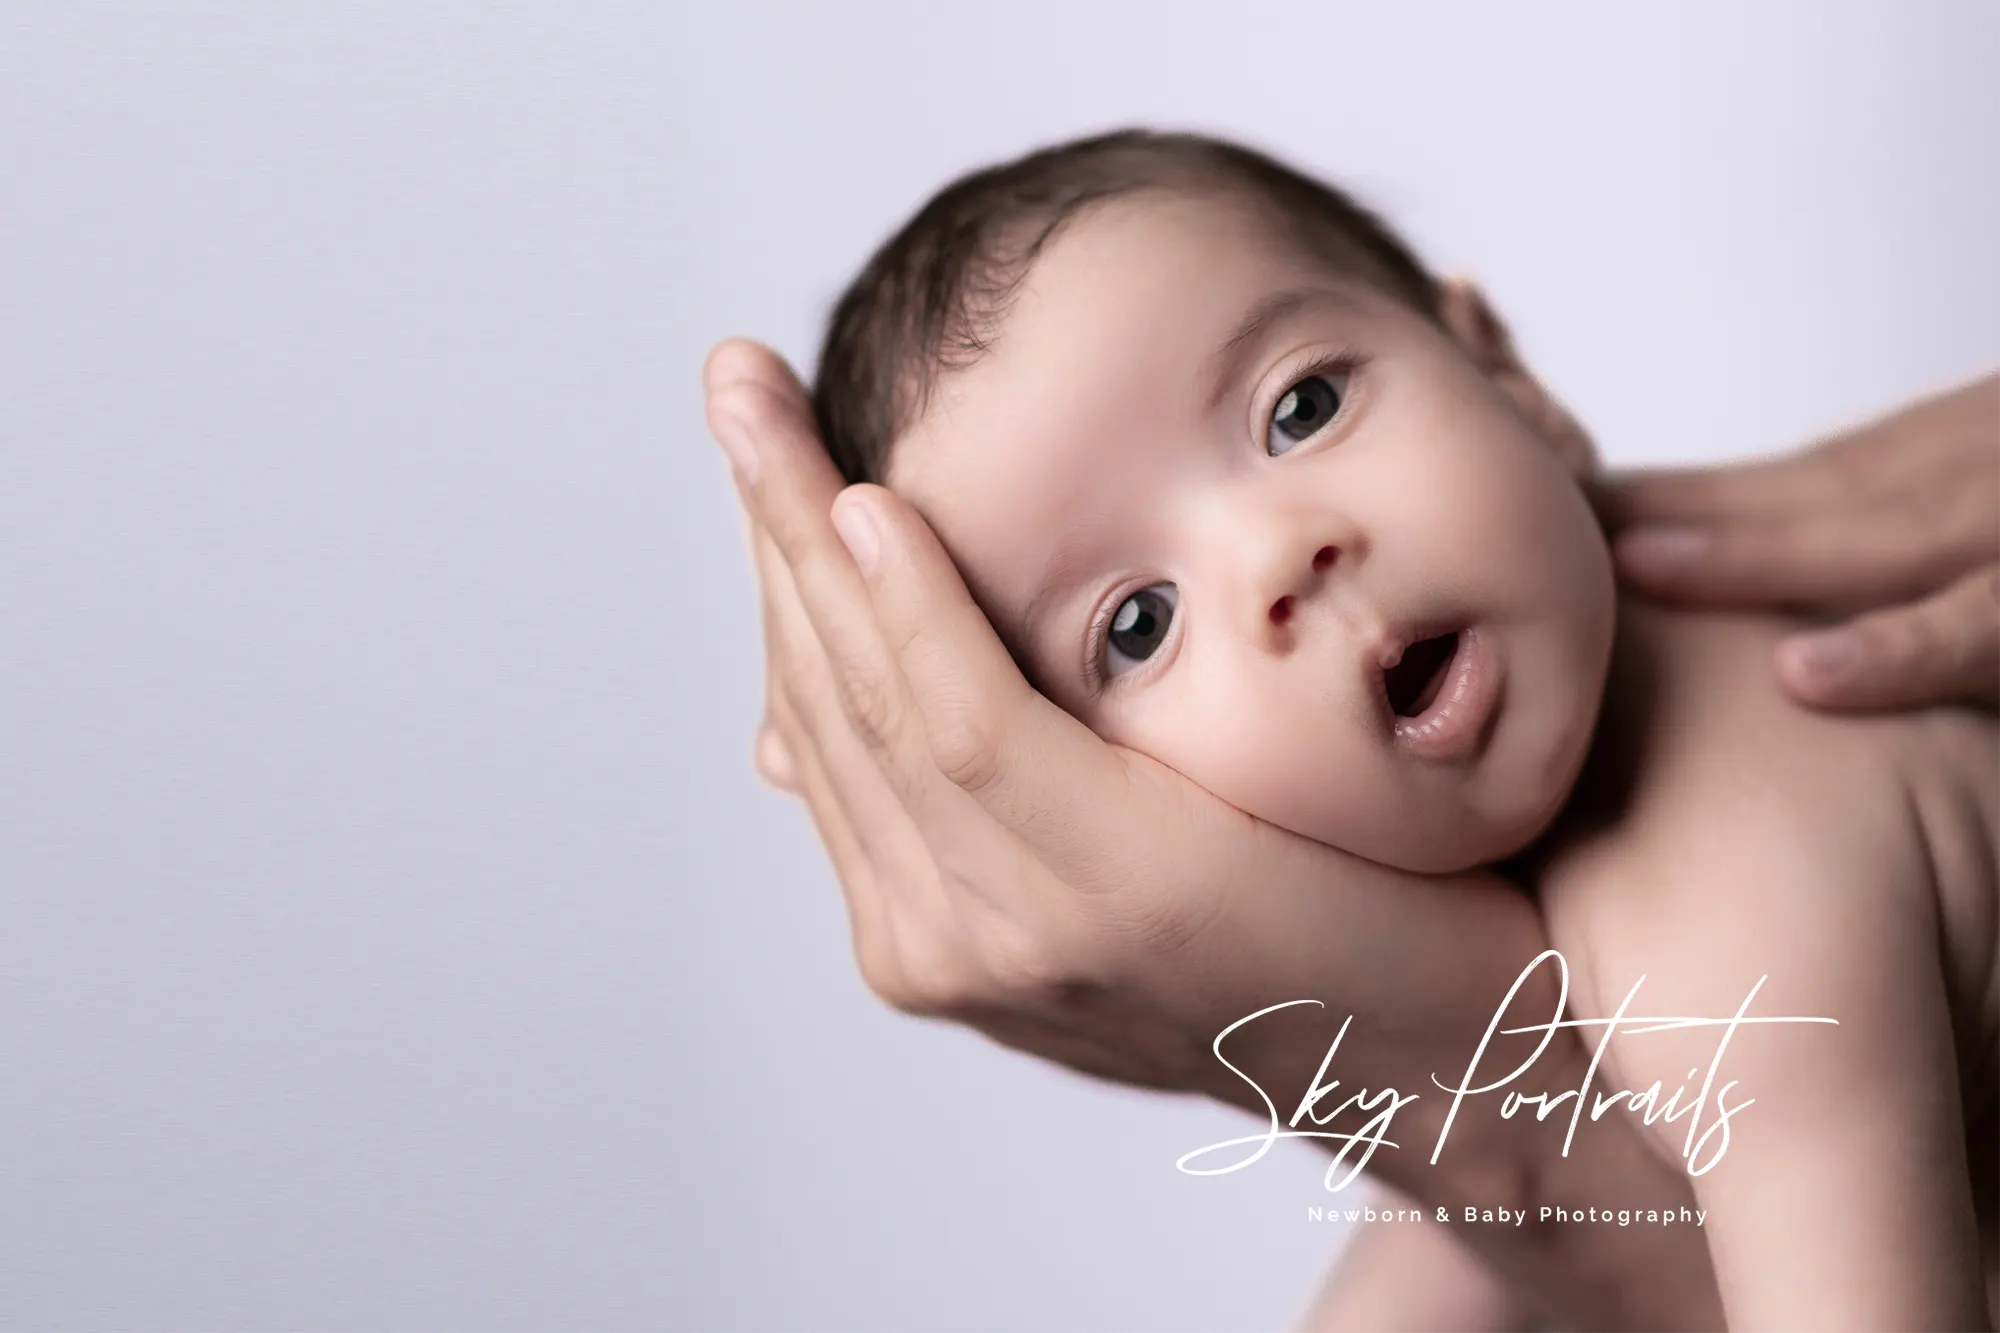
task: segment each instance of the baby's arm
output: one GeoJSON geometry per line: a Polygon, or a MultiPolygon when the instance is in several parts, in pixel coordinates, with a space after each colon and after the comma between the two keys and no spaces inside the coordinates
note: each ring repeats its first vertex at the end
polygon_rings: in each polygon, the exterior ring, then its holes
{"type": "MultiPolygon", "coordinates": [[[[1693,1180],[1731,1329],[1989,1329],[1964,1141],[1956,1063],[1929,869],[1907,805],[1839,808],[1839,820],[1802,819],[1763,785],[1746,785],[1727,802],[1708,801],[1712,822],[1703,836],[1611,857],[1591,874],[1617,876],[1580,937],[1596,979],[1589,1016],[1608,1015],[1643,973],[1633,1014],[1728,1018],[1765,974],[1749,1016],[1831,1016],[1839,1025],[1743,1025],[1732,1032],[1694,1129],[1693,1167],[1712,1159],[1725,1131],[1700,1144],[1726,1104],[1729,1147],[1717,1165],[1693,1180]]],[[[1595,1093],[1660,1083],[1662,1101],[1684,1085],[1683,1107],[1698,1094],[1724,1029],[1693,1028],[1615,1038],[1618,1083],[1595,1093]]],[[[1651,1130],[1675,1154],[1688,1146],[1690,1120],[1660,1121],[1651,1130]]]]}
{"type": "MultiPolygon", "coordinates": [[[[1295,1333],[1415,1333],[1419,1330],[1462,1330],[1466,1333],[1520,1333],[1540,1327],[1489,1266],[1444,1225],[1428,1221],[1360,1225],[1296,1327],[1295,1333]]],[[[1412,1206],[1408,1199],[1373,1181],[1374,1207],[1394,1210],[1412,1206]]]]}

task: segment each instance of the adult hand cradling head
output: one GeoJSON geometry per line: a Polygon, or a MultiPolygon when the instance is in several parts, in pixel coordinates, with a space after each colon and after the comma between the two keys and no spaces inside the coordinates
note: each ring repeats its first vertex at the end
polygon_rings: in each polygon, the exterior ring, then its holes
{"type": "MultiPolygon", "coordinates": [[[[740,339],[717,346],[706,365],[710,428],[731,458],[748,519],[764,611],[768,708],[757,746],[759,772],[804,799],[846,896],[860,972],[879,997],[903,1012],[953,1018],[1011,1046],[1109,1080],[1206,1095],[1263,1115],[1250,1087],[1216,1063],[1210,1045],[1224,1027],[1273,1003],[1317,995],[1334,1011],[1379,1017],[1350,1031],[1340,1053],[1356,1084],[1416,1088],[1464,1058],[1521,968],[1547,945],[1534,903],[1488,870],[1436,877],[1394,870],[1262,823],[1146,756],[1108,744],[1029,687],[923,520],[896,494],[866,487],[872,542],[857,562],[833,527],[843,486],[818,438],[801,385],[773,352],[740,339]]],[[[1701,1240],[1691,1229],[1650,1233],[1611,1252],[1591,1239],[1501,1227],[1477,1237],[1485,1261],[1579,1327],[1716,1326],[1720,1302],[1701,1240]]],[[[1529,1116],[1472,1127],[1433,1168],[1418,1153],[1376,1159],[1377,1176],[1422,1204],[1583,1202],[1605,1188],[1686,1204],[1689,1184],[1618,1120],[1552,1159],[1529,1116]]],[[[1302,1089],[1325,1052],[1329,1031],[1294,1010],[1293,1021],[1262,1022],[1232,1039],[1231,1060],[1264,1088],[1302,1089]]],[[[1413,1142],[1435,1138],[1444,1103],[1425,1098],[1405,1114],[1413,1142]]],[[[1580,1078],[1589,1053],[1566,1033],[1547,1058],[1580,1078]]]]}
{"type": "MultiPolygon", "coordinates": [[[[975,329],[980,364],[956,368],[940,432],[920,410],[882,412],[872,434],[812,403],[781,360],[754,343],[723,343],[706,366],[710,427],[730,457],[748,513],[765,614],[768,705],[756,760],[766,780],[804,797],[846,893],[863,977],[896,1008],[959,1019],[1011,1045],[1104,1077],[1263,1107],[1209,1052],[1217,1032],[1247,1015],[1306,994],[1373,1021],[1356,1025],[1340,1055],[1357,1084],[1415,1089],[1462,1051],[1547,935],[1535,901],[1478,864],[1517,848],[1573,778],[1605,654],[1606,550],[1574,483],[1588,476],[1588,445],[1525,373],[1476,293],[1444,283],[1431,310],[1348,286],[1345,313],[1329,309],[1210,423],[1195,408],[1193,366],[1259,293],[1298,287],[1297,253],[1199,208],[1118,215],[1120,244],[1093,253],[1089,224],[1052,241],[1008,315],[1016,346],[975,329]],[[1465,642],[1468,627],[1519,669],[1499,722],[1466,754],[1403,753],[1399,685],[1384,679],[1380,736],[1336,649],[1397,629],[1465,642]],[[1066,563],[1085,572],[1052,634],[1035,635],[1042,574],[1066,563]],[[1096,670],[1135,680],[1107,705],[1096,670]],[[1405,511],[1427,501],[1441,540],[1405,511]],[[1174,625],[1192,609],[1204,639],[1174,625]],[[1181,274],[1168,294],[1146,276],[1181,274]]],[[[2000,381],[1987,380],[1819,449],[1800,463],[1588,487],[1612,530],[1672,520],[1682,532],[1626,532],[1618,556],[1658,591],[1849,610],[1900,598],[1926,601],[1849,627],[1881,652],[1840,691],[1781,649],[1782,678],[1818,703],[1992,697],[2000,532],[2000,458],[1978,428],[1995,417],[2000,381]],[[1921,438],[1910,446],[1892,483],[1884,444],[1921,438]]],[[[1487,1262],[1571,1323],[1602,1328],[1715,1323],[1716,1285],[1699,1237],[1676,1231],[1615,1247],[1498,1231],[1476,1237],[1487,1262]]],[[[1685,1202],[1688,1184],[1616,1120],[1552,1161],[1523,1121],[1486,1124],[1433,1167],[1400,1153],[1370,1167],[1420,1203],[1559,1204],[1581,1190],[1685,1202]]],[[[1308,1023],[1247,1031],[1230,1056],[1263,1087],[1303,1087],[1326,1042],[1308,1023]]],[[[1403,682],[1412,719],[1433,709],[1441,676],[1403,682]]],[[[1551,1059],[1584,1065],[1582,1044],[1566,1035],[1551,1059]]],[[[888,373],[874,397],[893,406],[904,383],[888,373]]]]}

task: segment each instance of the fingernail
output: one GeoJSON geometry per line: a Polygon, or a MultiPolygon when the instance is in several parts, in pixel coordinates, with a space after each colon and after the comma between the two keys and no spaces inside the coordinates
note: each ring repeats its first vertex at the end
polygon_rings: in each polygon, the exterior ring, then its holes
{"type": "Polygon", "coordinates": [[[1698,528],[1654,526],[1633,529],[1621,535],[1616,543],[1616,554],[1622,563],[1654,568],[1669,568],[1684,565],[1701,555],[1710,543],[1709,533],[1698,528]]]}
{"type": "Polygon", "coordinates": [[[1859,658],[1859,644],[1852,633],[1837,630],[1803,636],[1794,640],[1791,649],[1795,662],[1809,674],[1823,680],[1836,679],[1850,670],[1859,658]]]}
{"type": "Polygon", "coordinates": [[[851,499],[837,505],[831,516],[836,530],[864,574],[872,572],[879,552],[879,534],[863,503],[851,499]]]}
{"type": "Polygon", "coordinates": [[[746,485],[753,485],[757,478],[759,464],[756,450],[751,434],[742,418],[726,410],[720,410],[717,415],[714,433],[732,468],[746,485]]]}

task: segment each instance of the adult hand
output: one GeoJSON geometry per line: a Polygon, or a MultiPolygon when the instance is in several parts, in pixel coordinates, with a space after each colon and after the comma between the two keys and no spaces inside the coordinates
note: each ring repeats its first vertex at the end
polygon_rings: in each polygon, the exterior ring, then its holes
{"type": "MultiPolygon", "coordinates": [[[[1338,1051],[1342,1086],[1433,1091],[1430,1073],[1462,1067],[1497,1003],[1546,938],[1532,901],[1489,873],[1423,878],[1369,863],[1258,821],[1141,754],[1109,745],[1036,693],[1021,676],[921,515],[880,486],[844,487],[819,440],[803,390],[779,358],[757,344],[731,340],[710,354],[708,424],[729,456],[748,515],[764,608],[768,712],[756,749],[767,780],[803,795],[847,898],[857,960],[868,986],[898,1010],[962,1021],[1004,1043],[1104,1078],[1207,1095],[1282,1120],[1312,1078],[1342,1017],[1356,1016],[1338,1051]],[[1223,1028],[1275,1004],[1315,1000],[1256,1020],[1228,1038],[1232,1074],[1210,1050],[1223,1028]]],[[[1377,1153],[1370,1170],[1426,1205],[1520,1206],[1595,1199],[1607,1187],[1630,1197],[1687,1200],[1687,1180],[1652,1155],[1622,1119],[1601,1126],[1565,1158],[1532,1118],[1461,1117],[1436,1168],[1419,1145],[1436,1142],[1448,1099],[1425,1095],[1397,1118],[1399,1150],[1377,1153]]],[[[1468,1236],[1491,1264],[1574,1323],[1599,1328],[1706,1324],[1719,1318],[1713,1275],[1693,1229],[1664,1229],[1609,1242],[1490,1226],[1468,1236]]],[[[1579,1081],[1588,1057],[1568,1036],[1551,1054],[1550,1087],[1579,1081]]],[[[1554,996],[1523,994],[1522,1002],[1546,1013],[1554,996]]]]}
{"type": "MultiPolygon", "coordinates": [[[[1481,1018],[1540,944],[1539,924],[1526,902],[1489,876],[1419,879],[1350,857],[1253,819],[1142,754],[1109,746],[1028,686],[921,516],[883,487],[844,487],[819,441],[802,388],[772,352],[736,340],[716,348],[707,367],[710,429],[735,458],[763,593],[768,711],[756,748],[766,778],[804,797],[846,894],[862,977],[883,1000],[906,1012],[964,1021],[1007,1043],[1114,1080],[1177,1090],[1210,1090],[1254,1106],[1256,1096],[1217,1066],[1208,1046],[1222,1026],[1267,1004],[1341,988],[1367,1011],[1396,1010],[1400,1025],[1433,1033],[1441,1023],[1409,1017],[1404,997],[1481,1018]],[[1254,974],[1234,957],[1307,932],[1318,937],[1289,973],[1254,974]],[[1437,943],[1453,939],[1484,961],[1474,967],[1437,943]]],[[[1384,1067],[1411,1068],[1380,1033],[1351,1034],[1343,1054],[1384,1067]]]]}
{"type": "Polygon", "coordinates": [[[1800,701],[1827,708],[1902,708],[1962,700],[2000,705],[2000,373],[1915,403],[1792,456],[1706,470],[1639,472],[1600,481],[1596,496],[1623,578],[1644,590],[1672,599],[1714,605],[1789,605],[1808,612],[1853,616],[1842,624],[1793,635],[1776,649],[1775,669],[1784,687],[1800,701]]]}

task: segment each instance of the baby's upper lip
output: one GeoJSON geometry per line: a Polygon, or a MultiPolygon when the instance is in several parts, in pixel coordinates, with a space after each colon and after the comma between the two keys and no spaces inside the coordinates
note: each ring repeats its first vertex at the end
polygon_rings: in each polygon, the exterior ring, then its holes
{"type": "Polygon", "coordinates": [[[1378,672],[1385,672],[1396,666],[1412,644],[1444,634],[1464,630],[1464,621],[1442,618],[1400,620],[1389,624],[1371,640],[1364,654],[1364,665],[1372,664],[1378,672]]]}

